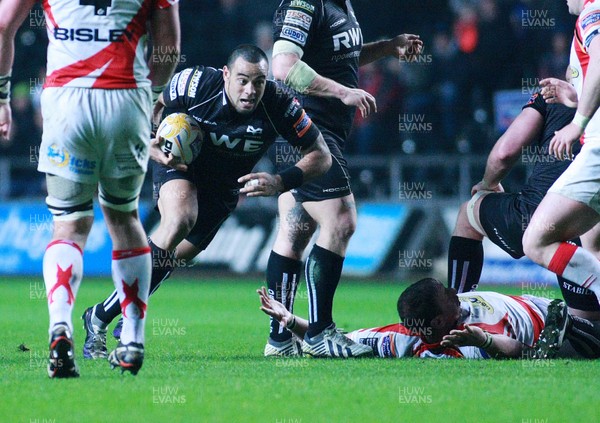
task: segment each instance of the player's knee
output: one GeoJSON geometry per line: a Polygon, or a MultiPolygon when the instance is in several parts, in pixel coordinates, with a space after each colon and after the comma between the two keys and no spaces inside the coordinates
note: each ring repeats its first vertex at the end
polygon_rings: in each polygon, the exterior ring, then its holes
{"type": "Polygon", "coordinates": [[[525,232],[522,240],[523,246],[523,250],[526,256],[536,263],[540,263],[542,260],[541,244],[539,241],[540,239],[538,235],[534,233],[535,231],[528,228],[525,232]]]}
{"type": "Polygon", "coordinates": [[[174,216],[167,217],[161,220],[161,226],[165,225],[164,226],[167,231],[172,237],[177,238],[183,238],[189,234],[195,225],[196,221],[196,215],[189,213],[182,213],[174,216]]]}
{"type": "Polygon", "coordinates": [[[335,239],[341,242],[347,243],[350,239],[354,233],[356,229],[356,220],[349,215],[342,215],[336,222],[336,224],[333,229],[333,235],[335,239]]]}

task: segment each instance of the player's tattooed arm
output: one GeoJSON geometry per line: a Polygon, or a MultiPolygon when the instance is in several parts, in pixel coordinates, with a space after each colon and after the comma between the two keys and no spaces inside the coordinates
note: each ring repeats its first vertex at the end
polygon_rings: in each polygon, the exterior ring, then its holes
{"type": "Polygon", "coordinates": [[[541,135],[544,123],[544,118],[537,110],[528,107],[523,109],[504,134],[498,140],[494,146],[488,157],[484,174],[482,181],[475,185],[472,189],[472,195],[480,190],[497,191],[504,191],[501,187],[500,183],[513,167],[525,151],[525,147],[529,145],[541,135]]]}
{"type": "Polygon", "coordinates": [[[401,59],[407,62],[414,61],[421,52],[423,48],[423,43],[419,35],[411,34],[401,34],[391,39],[368,43],[363,45],[359,59],[359,66],[365,65],[386,57],[393,57],[397,59],[401,59]]]}
{"type": "Polygon", "coordinates": [[[265,287],[263,287],[256,291],[259,296],[261,304],[260,309],[266,314],[272,317],[289,330],[302,339],[308,328],[308,321],[292,314],[285,307],[282,303],[272,298],[270,298],[265,287]]]}

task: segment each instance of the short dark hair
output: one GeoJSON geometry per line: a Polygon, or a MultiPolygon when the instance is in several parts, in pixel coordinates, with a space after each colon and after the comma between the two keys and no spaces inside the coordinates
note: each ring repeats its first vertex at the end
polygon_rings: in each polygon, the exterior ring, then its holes
{"type": "Polygon", "coordinates": [[[227,67],[231,68],[234,62],[240,57],[246,61],[250,63],[258,63],[264,60],[268,63],[268,58],[264,51],[258,47],[254,45],[248,44],[243,44],[237,46],[230,54],[227,61],[227,67]]]}
{"type": "Polygon", "coordinates": [[[440,303],[442,299],[446,296],[446,288],[439,280],[432,278],[424,278],[409,286],[400,296],[397,303],[397,308],[400,319],[407,328],[417,330],[431,326],[431,321],[437,316],[443,313],[440,303]]]}

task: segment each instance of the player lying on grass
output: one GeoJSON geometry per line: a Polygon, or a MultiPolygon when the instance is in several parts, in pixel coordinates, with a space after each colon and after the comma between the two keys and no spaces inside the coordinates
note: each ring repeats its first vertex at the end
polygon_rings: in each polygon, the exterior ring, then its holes
{"type": "MultiPolygon", "coordinates": [[[[497,142],[489,155],[483,179],[472,188],[473,198],[461,206],[449,246],[448,257],[448,284],[459,293],[474,290],[478,285],[484,259],[482,240],[487,237],[514,258],[519,259],[525,255],[522,240],[532,216],[544,196],[552,184],[569,166],[570,162],[559,160],[549,154],[549,145],[555,132],[572,121],[575,110],[559,103],[576,104],[576,91],[568,82],[552,78],[541,81],[542,91],[533,95],[514,121],[497,142]],[[520,158],[534,165],[528,183],[517,193],[504,193],[501,184],[502,180],[520,158]]],[[[600,320],[600,307],[594,293],[558,275],[558,283],[572,315],[594,321],[600,320]]],[[[580,239],[587,251],[597,251],[598,247],[586,235],[580,239]]],[[[575,155],[581,150],[578,142],[572,151],[575,155]]],[[[567,77],[571,74],[568,68],[567,77]]]]}
{"type": "MultiPolygon", "coordinates": [[[[566,312],[565,302],[528,296],[510,296],[492,292],[463,293],[457,295],[453,289],[444,287],[442,283],[434,279],[427,278],[419,281],[404,291],[398,301],[397,306],[402,322],[374,328],[355,330],[345,335],[352,340],[373,347],[375,356],[398,358],[413,357],[430,358],[531,358],[535,356],[532,349],[545,326],[544,318],[548,324],[548,331],[559,331],[562,339],[546,346],[541,356],[548,355],[544,351],[558,352],[560,357],[596,358],[600,356],[600,334],[589,322],[573,324],[566,312]],[[579,346],[576,352],[573,347],[573,340],[579,346]]],[[[261,303],[261,310],[278,321],[291,332],[301,338],[309,325],[306,320],[292,314],[279,302],[269,297],[264,287],[258,291],[261,303]]]]}
{"type": "MultiPolygon", "coordinates": [[[[154,192],[161,218],[159,226],[149,238],[153,261],[150,291],[151,295],[171,273],[174,267],[194,258],[209,245],[219,228],[236,207],[240,192],[250,196],[267,196],[287,191],[325,173],[331,165],[331,155],[322,135],[296,99],[283,90],[273,81],[267,80],[268,61],[264,52],[253,45],[241,45],[234,50],[222,70],[201,66],[186,69],[173,76],[155,108],[155,116],[160,118],[166,106],[168,113],[179,111],[192,115],[202,129],[205,137],[199,156],[186,168],[160,150],[156,141],[151,150],[154,192]],[[294,166],[275,175],[250,172],[279,134],[295,146],[300,147],[302,156],[294,166]]],[[[109,323],[121,313],[118,296],[113,292],[107,299],[87,309],[83,317],[87,336],[83,351],[86,358],[101,358],[106,356],[106,329],[109,323]]]]}

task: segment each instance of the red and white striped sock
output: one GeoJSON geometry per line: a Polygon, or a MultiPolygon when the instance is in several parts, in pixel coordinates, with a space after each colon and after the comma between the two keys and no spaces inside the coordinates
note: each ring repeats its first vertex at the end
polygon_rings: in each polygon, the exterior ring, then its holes
{"type": "Polygon", "coordinates": [[[83,273],[83,253],[80,247],[72,241],[68,240],[55,240],[48,244],[43,259],[43,274],[46,290],[50,320],[49,333],[55,324],[61,322],[67,323],[72,332],[73,331],[72,320],[72,311],[79,286],[81,282],[83,273]]]}
{"type": "Polygon", "coordinates": [[[120,339],[122,344],[133,342],[144,344],[144,329],[151,274],[151,261],[150,246],[127,250],[113,250],[112,271],[113,280],[117,291],[123,317],[123,326],[120,339]]]}
{"type": "Polygon", "coordinates": [[[594,292],[599,299],[600,297],[600,283],[598,279],[600,276],[600,263],[596,257],[591,253],[580,247],[569,243],[562,242],[549,263],[548,269],[562,277],[594,292]]]}

